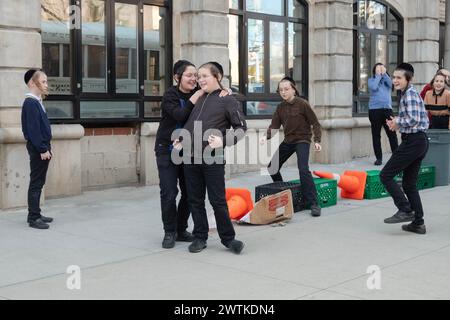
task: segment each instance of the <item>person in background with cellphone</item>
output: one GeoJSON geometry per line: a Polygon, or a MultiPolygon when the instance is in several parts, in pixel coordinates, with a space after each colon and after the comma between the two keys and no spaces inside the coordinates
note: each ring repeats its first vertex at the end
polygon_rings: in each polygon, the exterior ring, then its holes
{"type": "Polygon", "coordinates": [[[393,116],[391,92],[392,94],[392,81],[385,67],[382,63],[376,63],[372,71],[372,76],[368,81],[368,86],[370,91],[369,110],[369,119],[371,124],[372,142],[374,151],[376,158],[374,165],[381,165],[382,163],[381,129],[383,127],[389,140],[391,151],[394,152],[398,147],[398,141],[396,133],[390,130],[385,121],[389,119],[393,116]]]}

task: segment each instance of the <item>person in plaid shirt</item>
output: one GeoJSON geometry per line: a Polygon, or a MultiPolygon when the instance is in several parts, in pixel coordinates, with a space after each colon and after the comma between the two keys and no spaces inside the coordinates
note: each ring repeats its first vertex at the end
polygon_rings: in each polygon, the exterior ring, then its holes
{"type": "Polygon", "coordinates": [[[414,76],[414,68],[409,63],[402,63],[395,70],[393,76],[393,84],[396,90],[401,90],[402,94],[399,106],[399,116],[386,121],[391,131],[399,130],[401,134],[402,142],[396,151],[394,151],[390,159],[380,173],[380,179],[383,184],[392,197],[398,210],[393,216],[384,220],[384,222],[390,224],[408,222],[412,223],[401,226],[403,230],[420,234],[426,234],[426,229],[423,217],[424,216],[423,209],[420,197],[416,184],[421,163],[425,156],[428,150],[428,139],[426,132],[429,126],[429,122],[424,103],[418,92],[411,83],[414,76]],[[401,172],[403,172],[402,189],[398,186],[394,179],[401,172]]]}

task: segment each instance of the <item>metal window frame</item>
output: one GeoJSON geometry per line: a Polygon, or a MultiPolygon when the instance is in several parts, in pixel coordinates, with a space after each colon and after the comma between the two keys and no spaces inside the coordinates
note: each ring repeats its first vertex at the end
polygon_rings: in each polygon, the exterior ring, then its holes
{"type": "MultiPolygon", "coordinates": [[[[71,95],[49,95],[46,100],[53,101],[70,101],[73,105],[73,118],[69,119],[54,118],[50,119],[52,124],[77,124],[101,126],[120,125],[144,122],[149,121],[159,121],[161,117],[144,118],[144,105],[146,101],[151,101],[162,102],[162,96],[145,96],[144,91],[144,71],[142,70],[144,63],[144,43],[143,20],[143,9],[145,5],[164,7],[166,11],[166,16],[164,20],[164,33],[166,46],[165,56],[159,58],[165,60],[165,71],[170,72],[172,68],[172,18],[173,6],[171,0],[105,0],[106,61],[107,69],[106,76],[107,80],[107,92],[103,93],[88,93],[82,92],[82,64],[83,54],[81,28],[78,30],[74,29],[70,30],[71,38],[70,45],[71,95]],[[138,93],[116,93],[116,80],[115,76],[116,72],[115,59],[115,12],[114,8],[116,3],[125,3],[137,6],[138,14],[137,28],[138,64],[137,68],[138,76],[138,93]],[[81,103],[87,101],[126,101],[137,102],[139,106],[138,116],[134,118],[95,118],[89,119],[80,117],[80,107],[81,103]]],[[[70,0],[68,4],[78,6],[81,13],[81,4],[80,0],[70,0]]],[[[171,78],[166,76],[165,82],[167,88],[171,86],[171,78]]]]}
{"type": "MultiPolygon", "coordinates": [[[[360,51],[359,34],[363,32],[371,34],[371,61],[375,56],[375,48],[374,44],[376,40],[376,35],[386,35],[388,38],[388,42],[390,36],[398,36],[397,62],[403,61],[404,53],[404,20],[399,11],[390,4],[384,0],[370,0],[381,4],[386,7],[386,28],[382,30],[378,29],[371,29],[361,26],[360,18],[358,13],[359,11],[359,0],[354,0],[353,5],[353,14],[357,16],[353,18],[356,23],[353,27],[353,78],[353,102],[352,113],[354,117],[366,117],[369,112],[359,112],[359,105],[363,102],[368,102],[370,94],[359,94],[358,89],[358,83],[360,75],[360,70],[359,66],[360,58],[360,51]],[[389,15],[391,12],[397,20],[398,24],[398,31],[393,31],[389,22],[389,15]]],[[[389,48],[387,48],[387,58],[389,64],[389,48]]],[[[372,60],[370,66],[373,66],[375,62],[372,60]]]]}
{"type": "MultiPolygon", "coordinates": [[[[239,22],[239,86],[240,92],[237,96],[238,100],[243,103],[245,115],[247,114],[246,105],[246,101],[258,101],[265,102],[282,101],[277,93],[270,93],[270,22],[284,22],[285,26],[285,48],[284,52],[285,68],[285,73],[287,76],[289,70],[288,63],[289,56],[288,37],[288,32],[289,22],[301,24],[303,26],[302,31],[303,42],[302,43],[302,50],[304,59],[302,61],[302,91],[307,99],[309,92],[309,65],[308,61],[309,45],[308,31],[309,25],[309,6],[307,2],[303,0],[295,0],[303,6],[305,14],[304,18],[297,18],[289,17],[288,6],[288,0],[283,0],[284,10],[284,15],[274,15],[254,12],[245,10],[247,0],[241,0],[239,3],[239,9],[230,9],[228,14],[239,16],[239,22]],[[265,88],[264,93],[248,93],[248,19],[262,20],[264,29],[264,84],[265,88]]],[[[247,117],[250,119],[266,119],[271,118],[271,115],[252,115],[247,117]]]]}

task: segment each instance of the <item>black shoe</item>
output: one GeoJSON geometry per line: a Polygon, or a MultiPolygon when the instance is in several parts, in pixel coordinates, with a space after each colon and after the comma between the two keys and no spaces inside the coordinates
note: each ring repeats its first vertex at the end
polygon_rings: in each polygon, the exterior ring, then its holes
{"type": "Polygon", "coordinates": [[[53,218],[49,217],[46,217],[41,215],[40,219],[44,222],[47,223],[49,223],[53,222],[53,218]]]}
{"type": "Polygon", "coordinates": [[[426,232],[426,228],[424,224],[420,225],[416,225],[412,223],[411,224],[403,225],[402,226],[402,230],[419,234],[425,234],[426,232]]]}
{"type": "Polygon", "coordinates": [[[228,247],[232,252],[236,254],[240,254],[244,247],[245,246],[243,242],[238,240],[234,239],[227,245],[227,249],[228,247]]]}
{"type": "Polygon", "coordinates": [[[169,249],[174,247],[175,245],[175,237],[176,237],[175,233],[165,233],[164,238],[162,243],[162,247],[166,249],[169,249]]]}
{"type": "Polygon", "coordinates": [[[206,241],[205,240],[197,239],[197,238],[193,240],[193,241],[189,246],[189,252],[193,253],[197,253],[200,252],[207,247],[206,241]]]}
{"type": "Polygon", "coordinates": [[[314,217],[319,217],[321,214],[321,208],[317,205],[311,205],[311,215],[314,217]]]}
{"type": "Polygon", "coordinates": [[[41,218],[29,222],[29,227],[37,229],[48,229],[49,227],[49,225],[45,223],[41,218]]]}
{"type": "Polygon", "coordinates": [[[382,160],[378,159],[374,162],[375,167],[376,166],[378,166],[382,165],[382,160]]]}
{"type": "Polygon", "coordinates": [[[384,222],[384,223],[391,224],[414,221],[415,217],[413,213],[414,212],[407,213],[399,210],[391,217],[385,219],[384,222]]]}
{"type": "Polygon", "coordinates": [[[196,239],[195,238],[190,232],[186,231],[177,234],[176,241],[183,242],[192,242],[196,239]]]}

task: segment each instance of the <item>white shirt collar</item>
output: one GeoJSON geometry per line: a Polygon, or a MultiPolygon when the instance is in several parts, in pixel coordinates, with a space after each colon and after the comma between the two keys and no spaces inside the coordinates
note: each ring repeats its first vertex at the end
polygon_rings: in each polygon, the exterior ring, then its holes
{"type": "Polygon", "coordinates": [[[42,102],[41,98],[40,98],[37,96],[31,93],[27,93],[26,96],[31,97],[41,102],[42,102]]]}
{"type": "Polygon", "coordinates": [[[29,97],[34,99],[38,101],[39,101],[40,104],[44,112],[46,112],[46,110],[43,104],[42,99],[35,95],[31,93],[28,93],[24,96],[29,97]]]}

